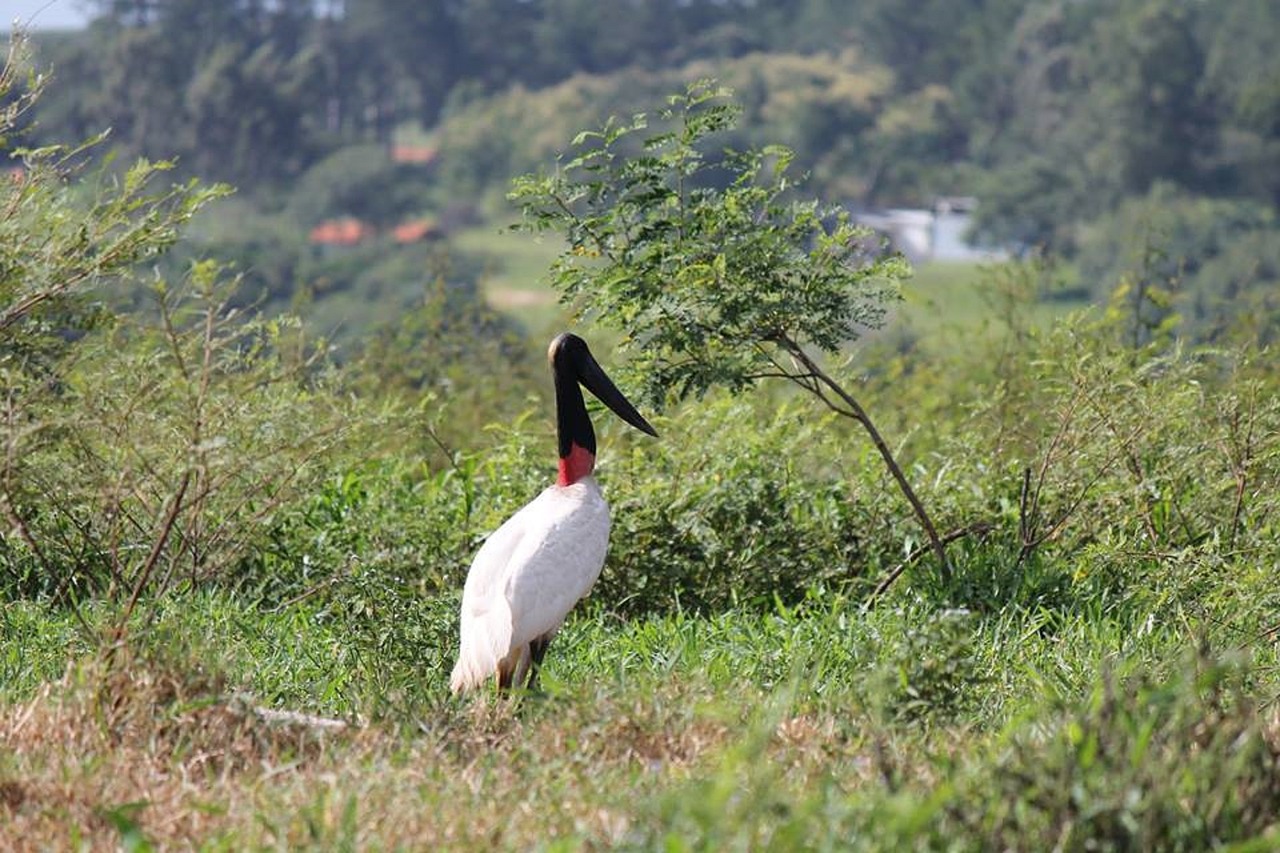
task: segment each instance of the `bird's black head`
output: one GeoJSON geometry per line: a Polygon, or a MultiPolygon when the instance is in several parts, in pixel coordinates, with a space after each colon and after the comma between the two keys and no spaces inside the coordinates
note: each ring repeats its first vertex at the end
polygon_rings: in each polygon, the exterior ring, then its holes
{"type": "Polygon", "coordinates": [[[560,412],[562,451],[567,452],[568,440],[581,433],[583,441],[578,443],[594,452],[594,439],[585,410],[580,401],[581,397],[576,386],[580,383],[623,420],[649,435],[657,437],[656,431],[637,411],[605,373],[591,353],[585,341],[577,335],[565,332],[552,339],[548,349],[548,357],[555,379],[560,412]]]}
{"type": "Polygon", "coordinates": [[[567,332],[559,334],[551,341],[548,350],[548,360],[553,371],[563,370],[568,371],[576,376],[581,370],[581,366],[586,359],[594,360],[585,341],[576,334],[567,332]]]}

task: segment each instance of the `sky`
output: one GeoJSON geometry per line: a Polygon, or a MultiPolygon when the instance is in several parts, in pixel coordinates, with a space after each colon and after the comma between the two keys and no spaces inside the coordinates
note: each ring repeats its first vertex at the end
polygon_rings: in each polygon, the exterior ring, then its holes
{"type": "Polygon", "coordinates": [[[15,20],[33,30],[81,27],[87,22],[87,15],[80,0],[0,0],[0,31],[7,31],[15,20]]]}

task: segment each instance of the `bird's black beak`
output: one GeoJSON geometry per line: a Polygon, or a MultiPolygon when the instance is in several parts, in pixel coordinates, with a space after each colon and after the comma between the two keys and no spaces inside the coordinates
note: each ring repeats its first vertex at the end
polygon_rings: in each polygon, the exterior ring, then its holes
{"type": "Polygon", "coordinates": [[[621,418],[634,427],[654,437],[658,437],[657,432],[638,412],[611,380],[596,361],[589,351],[584,351],[578,365],[578,378],[582,385],[621,418]]]}

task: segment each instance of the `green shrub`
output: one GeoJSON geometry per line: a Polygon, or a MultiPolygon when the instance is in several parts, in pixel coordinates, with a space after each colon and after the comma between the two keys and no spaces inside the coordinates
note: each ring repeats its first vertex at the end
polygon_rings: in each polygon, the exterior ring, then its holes
{"type": "Polygon", "coordinates": [[[712,612],[737,604],[768,608],[776,601],[796,603],[812,585],[865,577],[867,552],[882,543],[867,544],[880,522],[873,507],[882,484],[865,478],[844,479],[848,468],[827,462],[837,442],[826,436],[830,423],[801,418],[795,403],[784,405],[770,415],[743,402],[712,395],[669,421],[660,447],[639,449],[604,468],[605,487],[614,511],[610,555],[595,594],[607,607],[629,613],[662,612],[678,606],[697,612],[712,612]]]}
{"type": "Polygon", "coordinates": [[[278,512],[322,481],[339,450],[353,441],[368,449],[382,417],[337,393],[317,353],[290,320],[245,320],[229,307],[228,294],[234,287],[215,264],[196,264],[187,280],[172,290],[163,280],[155,283],[156,312],[118,318],[112,327],[81,339],[57,386],[28,394],[6,424],[10,450],[3,473],[3,497],[22,544],[6,552],[5,573],[20,593],[99,594],[122,599],[223,578],[240,559],[262,546],[278,512]]]}
{"type": "Polygon", "coordinates": [[[779,695],[751,720],[739,745],[689,781],[653,801],[630,840],[639,847],[672,849],[1067,850],[1203,850],[1243,842],[1247,849],[1269,849],[1274,844],[1280,797],[1280,731],[1258,709],[1259,697],[1248,692],[1249,668],[1202,657],[1189,662],[1184,672],[1166,680],[1140,675],[1124,678],[1109,675],[1087,696],[1051,702],[1050,707],[1014,724],[994,744],[956,756],[936,755],[922,776],[898,778],[884,742],[889,732],[867,732],[866,750],[808,786],[795,785],[768,753],[787,699],[779,695]],[[881,765],[880,779],[867,774],[866,764],[881,765]]]}
{"type": "Polygon", "coordinates": [[[945,809],[944,838],[954,826],[1004,849],[1127,849],[1202,850],[1272,831],[1280,801],[1280,742],[1246,689],[1248,669],[1202,657],[1191,661],[1167,682],[1140,675],[1129,679],[1105,678],[1088,697],[1014,733],[990,761],[961,786],[945,809]]]}
{"type": "Polygon", "coordinates": [[[397,164],[391,160],[386,145],[371,143],[344,147],[320,161],[301,176],[289,197],[288,212],[292,220],[308,229],[326,219],[351,216],[381,228],[393,226],[409,215],[418,214],[423,210],[427,185],[421,178],[418,167],[397,164]]]}
{"type": "Polygon", "coordinates": [[[964,708],[964,698],[980,688],[982,680],[974,652],[974,633],[977,626],[972,614],[964,610],[946,610],[925,616],[922,624],[910,627],[898,643],[891,648],[881,666],[882,698],[887,701],[886,710],[901,718],[912,720],[927,718],[937,721],[955,719],[964,708]]]}
{"type": "MultiPolygon", "coordinates": [[[[1079,254],[1081,277],[1092,285],[1095,299],[1105,301],[1119,285],[1125,289],[1130,304],[1137,290],[1145,288],[1164,295],[1163,314],[1175,313],[1185,335],[1201,340],[1222,340],[1231,333],[1247,332],[1249,340],[1275,341],[1280,310],[1274,294],[1280,278],[1280,228],[1273,210],[1253,202],[1205,199],[1186,194],[1166,184],[1156,184],[1145,197],[1131,199],[1084,231],[1079,254]]],[[[1155,313],[1148,306],[1143,320],[1155,313]]]]}

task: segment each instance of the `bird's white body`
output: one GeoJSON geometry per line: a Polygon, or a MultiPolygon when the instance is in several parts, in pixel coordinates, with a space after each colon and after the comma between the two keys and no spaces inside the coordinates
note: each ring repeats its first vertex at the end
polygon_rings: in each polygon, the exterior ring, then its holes
{"type": "Polygon", "coordinates": [[[496,530],[477,552],[466,579],[461,610],[461,649],[450,680],[453,692],[479,687],[501,670],[518,685],[530,668],[530,642],[550,640],[576,602],[588,594],[601,572],[607,549],[610,524],[609,509],[596,481],[590,475],[568,485],[551,485],[496,530]]]}

